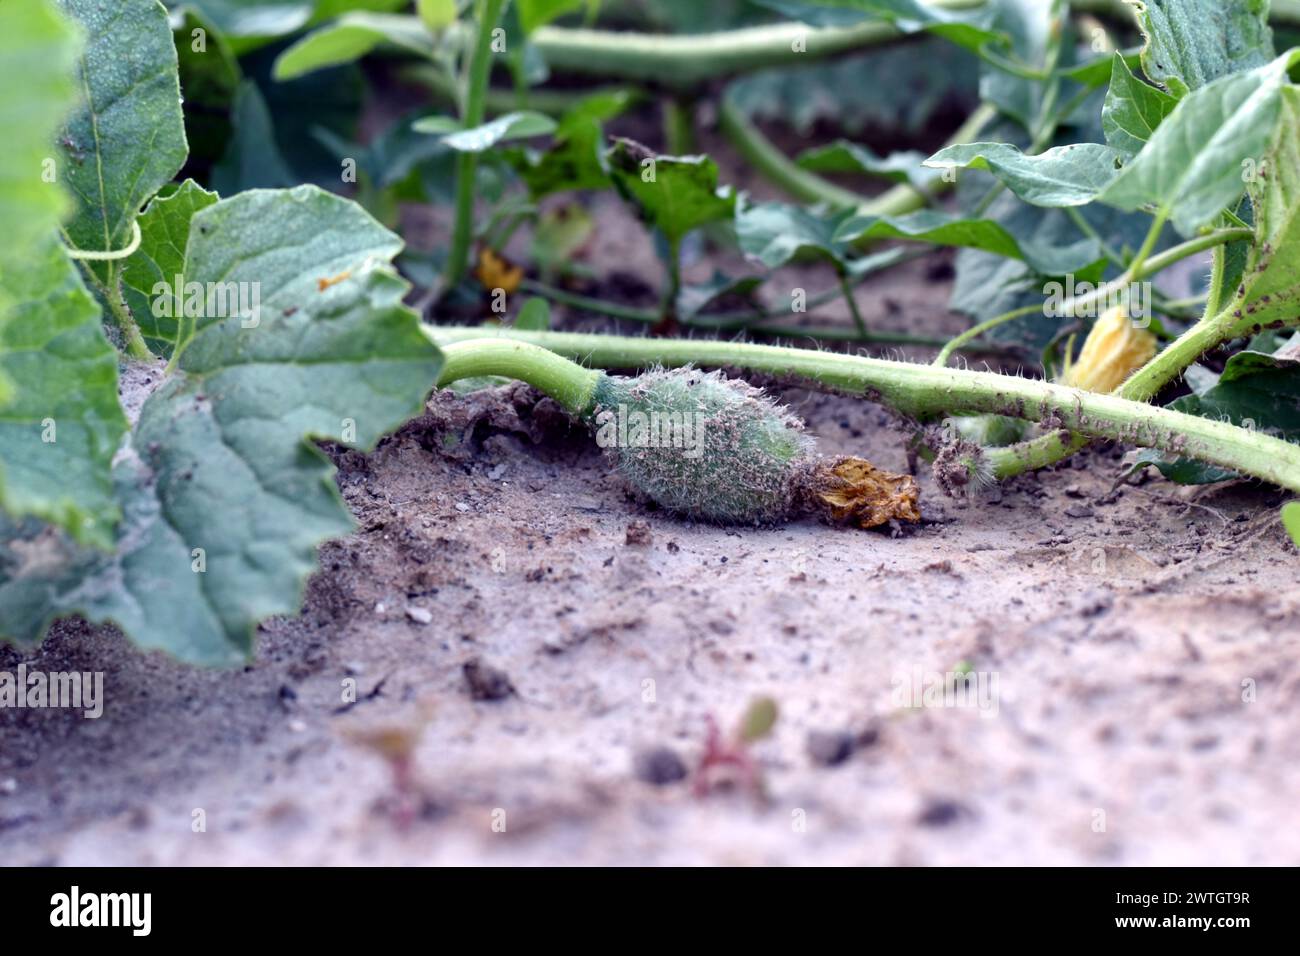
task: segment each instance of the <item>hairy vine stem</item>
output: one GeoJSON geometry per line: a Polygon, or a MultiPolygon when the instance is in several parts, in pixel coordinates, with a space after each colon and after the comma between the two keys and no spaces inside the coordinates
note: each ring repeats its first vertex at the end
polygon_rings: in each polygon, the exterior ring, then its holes
{"type": "MultiPolygon", "coordinates": [[[[471,355],[486,343],[504,340],[535,345],[600,368],[639,368],[658,364],[672,367],[690,364],[734,367],[799,378],[833,390],[872,398],[912,416],[929,416],[947,413],[999,413],[1032,421],[1052,420],[1067,430],[1093,438],[1105,438],[1196,458],[1300,492],[1300,446],[1222,422],[1116,397],[1025,378],[799,349],[740,343],[622,337],[568,333],[503,331],[485,339],[483,329],[453,329],[425,326],[425,335],[441,346],[461,345],[456,355],[471,355]]],[[[494,373],[516,376],[499,357],[508,353],[493,344],[494,365],[494,373]]],[[[580,381],[574,372],[562,385],[569,389],[580,381]]],[[[532,366],[520,369],[532,375],[532,366]]]]}
{"type": "MultiPolygon", "coordinates": [[[[869,216],[901,215],[923,208],[930,197],[910,185],[900,184],[871,199],[838,186],[799,166],[782,153],[743,113],[728,95],[721,99],[719,118],[720,128],[745,159],[770,181],[799,201],[824,203],[834,210],[856,209],[859,214],[869,216]]],[[[996,108],[984,103],[973,112],[944,145],[949,146],[973,142],[997,114],[996,108]]],[[[935,195],[952,185],[937,176],[930,188],[930,195],[935,195]]]]}
{"type": "Polygon", "coordinates": [[[486,376],[505,376],[526,382],[554,399],[573,415],[583,417],[591,409],[600,372],[585,368],[549,350],[529,343],[499,338],[480,338],[473,340],[441,345],[444,362],[437,384],[440,389],[462,379],[486,376]]]}
{"type": "MultiPolygon", "coordinates": [[[[1084,294],[1066,300],[1057,308],[1060,315],[1069,316],[1108,300],[1113,296],[1124,292],[1132,282],[1160,272],[1177,262],[1211,248],[1221,248],[1224,244],[1251,238],[1253,230],[1232,228],[1219,230],[1197,237],[1149,258],[1144,254],[1134,259],[1123,275],[1084,294]]],[[[1043,305],[1035,304],[1014,309],[978,324],[952,339],[934,360],[934,365],[945,366],[953,353],[968,342],[1009,321],[1043,311],[1043,305]]]]}
{"type": "MultiPolygon", "coordinates": [[[[771,66],[802,64],[860,48],[887,43],[903,35],[887,21],[872,21],[848,27],[814,28],[800,23],[788,22],[702,34],[667,35],[544,26],[534,31],[530,38],[551,68],[557,71],[604,76],[682,88],[695,86],[710,79],[771,66]]],[[[982,7],[987,0],[928,0],[930,6],[948,11],[982,7]]]]}

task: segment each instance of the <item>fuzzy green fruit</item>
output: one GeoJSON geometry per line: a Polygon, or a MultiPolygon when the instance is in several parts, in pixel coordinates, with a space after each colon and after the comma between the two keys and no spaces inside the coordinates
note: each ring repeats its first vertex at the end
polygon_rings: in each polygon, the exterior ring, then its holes
{"type": "Polygon", "coordinates": [[[770,523],[792,513],[802,476],[815,459],[812,440],[802,432],[803,423],[755,388],[743,382],[689,368],[673,370],[653,370],[633,378],[606,375],[597,383],[592,421],[598,444],[609,451],[630,483],[657,503],[674,511],[726,523],[770,523]]]}

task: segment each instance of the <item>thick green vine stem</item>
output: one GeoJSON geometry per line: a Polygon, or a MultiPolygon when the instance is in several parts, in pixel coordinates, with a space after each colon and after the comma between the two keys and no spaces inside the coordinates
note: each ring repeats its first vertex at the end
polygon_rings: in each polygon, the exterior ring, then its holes
{"type": "Polygon", "coordinates": [[[523,381],[548,395],[575,416],[586,417],[593,408],[597,383],[604,376],[601,372],[585,368],[547,349],[521,341],[482,337],[441,346],[444,362],[436,387],[443,388],[461,379],[488,376],[505,376],[523,381]]]}
{"type": "Polygon", "coordinates": [[[723,95],[719,109],[719,128],[740,154],[766,178],[793,198],[806,203],[824,203],[836,210],[856,208],[869,202],[867,198],[833,183],[793,162],[748,119],[730,96],[723,95]]]}
{"type": "Polygon", "coordinates": [[[129,357],[138,361],[151,362],[154,357],[143,337],[140,328],[122,298],[117,286],[118,279],[115,266],[109,266],[109,284],[100,287],[105,300],[108,304],[114,321],[122,332],[125,349],[129,357]]]}
{"type": "MultiPolygon", "coordinates": [[[[900,184],[873,198],[868,198],[838,186],[792,161],[751,122],[729,96],[722,96],[719,114],[719,127],[745,159],[770,181],[798,200],[811,203],[824,203],[834,210],[856,209],[860,215],[871,216],[901,215],[923,208],[930,198],[910,185],[900,184]]],[[[951,146],[973,142],[997,115],[997,110],[989,104],[982,104],[943,145],[951,146]]],[[[937,176],[930,189],[932,195],[937,195],[951,185],[937,176]]]]}
{"type": "MultiPolygon", "coordinates": [[[[884,21],[870,21],[847,28],[812,28],[789,22],[707,34],[665,35],[541,26],[529,38],[553,70],[648,82],[663,86],[691,87],[708,80],[765,67],[799,64],[898,39],[901,33],[884,21]]],[[[1117,0],[1072,0],[1071,11],[1112,15],[1123,23],[1133,24],[1133,8],[1117,0]]],[[[1300,0],[1272,0],[1271,21],[1284,25],[1300,25],[1300,0]]],[[[946,10],[973,9],[984,5],[987,0],[929,0],[929,5],[946,10]]],[[[1023,70],[1018,64],[1007,62],[1009,68],[1023,70]]]]}
{"type": "MultiPolygon", "coordinates": [[[[742,343],[622,337],[586,334],[501,330],[497,338],[537,345],[601,368],[637,368],[656,365],[673,367],[691,364],[734,367],[799,378],[833,390],[869,397],[915,417],[949,413],[989,413],[1054,424],[1085,436],[1115,440],[1203,460],[1300,493],[1300,446],[1222,422],[1119,398],[1020,377],[867,358],[860,356],[742,343]]],[[[440,346],[484,336],[484,329],[454,329],[425,326],[425,333],[440,346]]],[[[990,469],[983,452],[973,446],[969,466],[971,480],[990,469]]]]}
{"type": "MultiPolygon", "coordinates": [[[[644,101],[649,96],[642,88],[628,84],[566,89],[531,88],[528,93],[528,109],[558,117],[591,96],[623,96],[633,103],[644,101]]],[[[455,81],[442,66],[421,61],[401,65],[397,71],[397,77],[403,82],[421,87],[440,102],[460,108],[459,90],[455,81]]],[[[515,90],[489,87],[485,95],[485,113],[491,119],[518,109],[518,96],[515,90]]]]}
{"type": "MultiPolygon", "coordinates": [[[[1252,324],[1249,316],[1239,316],[1231,305],[1216,313],[1212,310],[1222,298],[1222,244],[1215,246],[1215,265],[1212,277],[1212,286],[1205,317],[1193,325],[1126,380],[1115,393],[1119,398],[1139,402],[1149,402],[1164,388],[1177,379],[1204,354],[1229,341],[1249,334],[1252,324]]],[[[1057,463],[1080,450],[1088,444],[1086,436],[1052,433],[1010,447],[986,450],[995,477],[1004,478],[1057,463]]],[[[1247,232],[1249,230],[1221,230],[1200,239],[1247,232]]],[[[1153,257],[1147,264],[1149,269],[1161,257],[1153,257]]],[[[1178,251],[1181,247],[1169,250],[1165,255],[1178,251]]],[[[1247,237],[1233,235],[1230,240],[1247,237]]]]}
{"type": "MultiPolygon", "coordinates": [[[[541,26],[529,37],[552,70],[647,82],[684,89],[711,79],[765,67],[802,64],[864,47],[882,44],[900,38],[900,31],[885,21],[870,21],[849,27],[817,28],[789,22],[705,34],[667,35],[541,26]]],[[[978,8],[986,0],[929,0],[929,6],[949,10],[978,8]]]]}
{"type": "MultiPolygon", "coordinates": [[[[1155,256],[1136,258],[1123,275],[1087,293],[1066,300],[1057,307],[1058,314],[1067,316],[1109,300],[1116,295],[1124,293],[1133,282],[1160,272],[1177,262],[1210,248],[1219,249],[1227,243],[1253,238],[1253,230],[1232,228],[1220,230],[1196,237],[1155,256]]],[[[944,366],[953,353],[968,342],[1009,321],[1042,311],[1042,305],[1031,305],[1012,310],[978,324],[953,338],[934,360],[935,365],[944,366]]],[[[1145,396],[1135,394],[1124,396],[1138,400],[1147,400],[1159,391],[1159,387],[1145,396]]],[[[1173,364],[1181,358],[1181,354],[1170,354],[1161,364],[1173,364]]],[[[1185,368],[1199,356],[1199,352],[1179,368],[1185,368]]],[[[1200,323],[1193,329],[1199,329],[1206,323],[1200,323]]]]}
{"type": "MultiPolygon", "coordinates": [[[[1116,396],[1129,401],[1147,403],[1168,384],[1176,379],[1203,354],[1235,336],[1225,333],[1223,320],[1206,319],[1196,324],[1162,351],[1145,366],[1136,372],[1115,392],[1116,396]]],[[[1013,446],[985,449],[994,477],[1001,479],[1055,464],[1083,449],[1090,442],[1086,436],[1054,432],[1013,446]]]]}
{"type": "MultiPolygon", "coordinates": [[[[461,114],[462,125],[466,128],[476,127],[484,123],[486,96],[492,61],[492,32],[500,19],[506,0],[479,0],[476,38],[469,65],[469,77],[464,107],[461,114]]],[[[477,154],[463,151],[457,157],[455,218],[448,257],[444,273],[444,288],[451,289],[465,276],[472,238],[477,154]]]]}

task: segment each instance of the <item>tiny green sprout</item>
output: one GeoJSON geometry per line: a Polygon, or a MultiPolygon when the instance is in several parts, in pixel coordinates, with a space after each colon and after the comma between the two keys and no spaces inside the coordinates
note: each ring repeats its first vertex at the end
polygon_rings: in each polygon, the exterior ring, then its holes
{"type": "Polygon", "coordinates": [[[767,793],[760,767],[750,751],[750,746],[771,735],[780,713],[776,700],[768,696],[760,696],[751,701],[734,732],[730,737],[724,737],[715,718],[711,715],[706,716],[706,740],[694,776],[693,793],[700,798],[714,790],[738,784],[761,800],[766,800],[767,793]]]}
{"type": "Polygon", "coordinates": [[[740,739],[748,743],[752,743],[770,735],[776,723],[778,716],[778,705],[772,697],[760,697],[753,701],[744,716],[739,734],[740,739]]]}
{"type": "Polygon", "coordinates": [[[1300,501],[1291,501],[1283,505],[1281,511],[1281,517],[1284,527],[1297,547],[1300,548],[1300,501]]]}
{"type": "Polygon", "coordinates": [[[445,365],[439,383],[442,388],[469,377],[500,375],[521,379],[544,392],[588,424],[621,473],[635,489],[659,505],[683,516],[729,524],[770,524],[809,512],[829,520],[873,527],[895,520],[919,522],[918,486],[911,476],[890,474],[859,458],[821,455],[799,419],[750,384],[693,368],[653,369],[631,378],[590,370],[539,347],[500,339],[481,339],[444,346],[445,365]]]}

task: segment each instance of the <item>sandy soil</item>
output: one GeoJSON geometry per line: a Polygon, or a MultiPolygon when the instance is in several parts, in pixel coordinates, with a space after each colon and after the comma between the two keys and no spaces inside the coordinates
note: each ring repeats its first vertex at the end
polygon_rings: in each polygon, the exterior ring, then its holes
{"type": "MultiPolygon", "coordinates": [[[[923,524],[873,533],[800,522],[779,528],[733,529],[688,523],[638,503],[585,437],[526,388],[466,399],[445,397],[369,456],[339,453],[339,484],[360,525],[355,535],[325,547],[302,614],[263,625],[256,661],[238,672],[199,672],[133,650],[114,632],[67,621],[41,649],[25,655],[0,647],[0,669],[104,670],[107,708],[99,721],[62,711],[0,710],[0,862],[15,864],[478,863],[491,864],[1153,864],[1300,863],[1293,797],[1300,789],[1300,593],[1294,586],[1295,553],[1276,520],[1279,493],[1243,484],[1184,490],[1156,478],[1116,486],[1122,451],[1104,448],[965,502],[945,499],[922,468],[923,524]],[[757,695],[774,697],[781,712],[772,737],[753,746],[767,798],[742,786],[694,795],[691,780],[711,714],[728,730],[757,695]],[[998,683],[986,706],[898,706],[899,678],[961,667],[998,683]],[[402,791],[391,754],[409,748],[414,783],[402,791]]],[[[860,454],[891,470],[906,470],[902,435],[878,406],[787,387],[779,394],[804,417],[826,451],[860,454]]],[[[944,310],[943,256],[911,263],[860,297],[873,326],[952,334],[963,322],[944,310]]],[[[589,259],[598,273],[640,262],[646,284],[657,282],[639,230],[608,210],[589,259]]],[[[795,271],[778,280],[820,288],[827,276],[795,271]]],[[[842,309],[828,308],[821,319],[848,322],[842,309]]]]}

